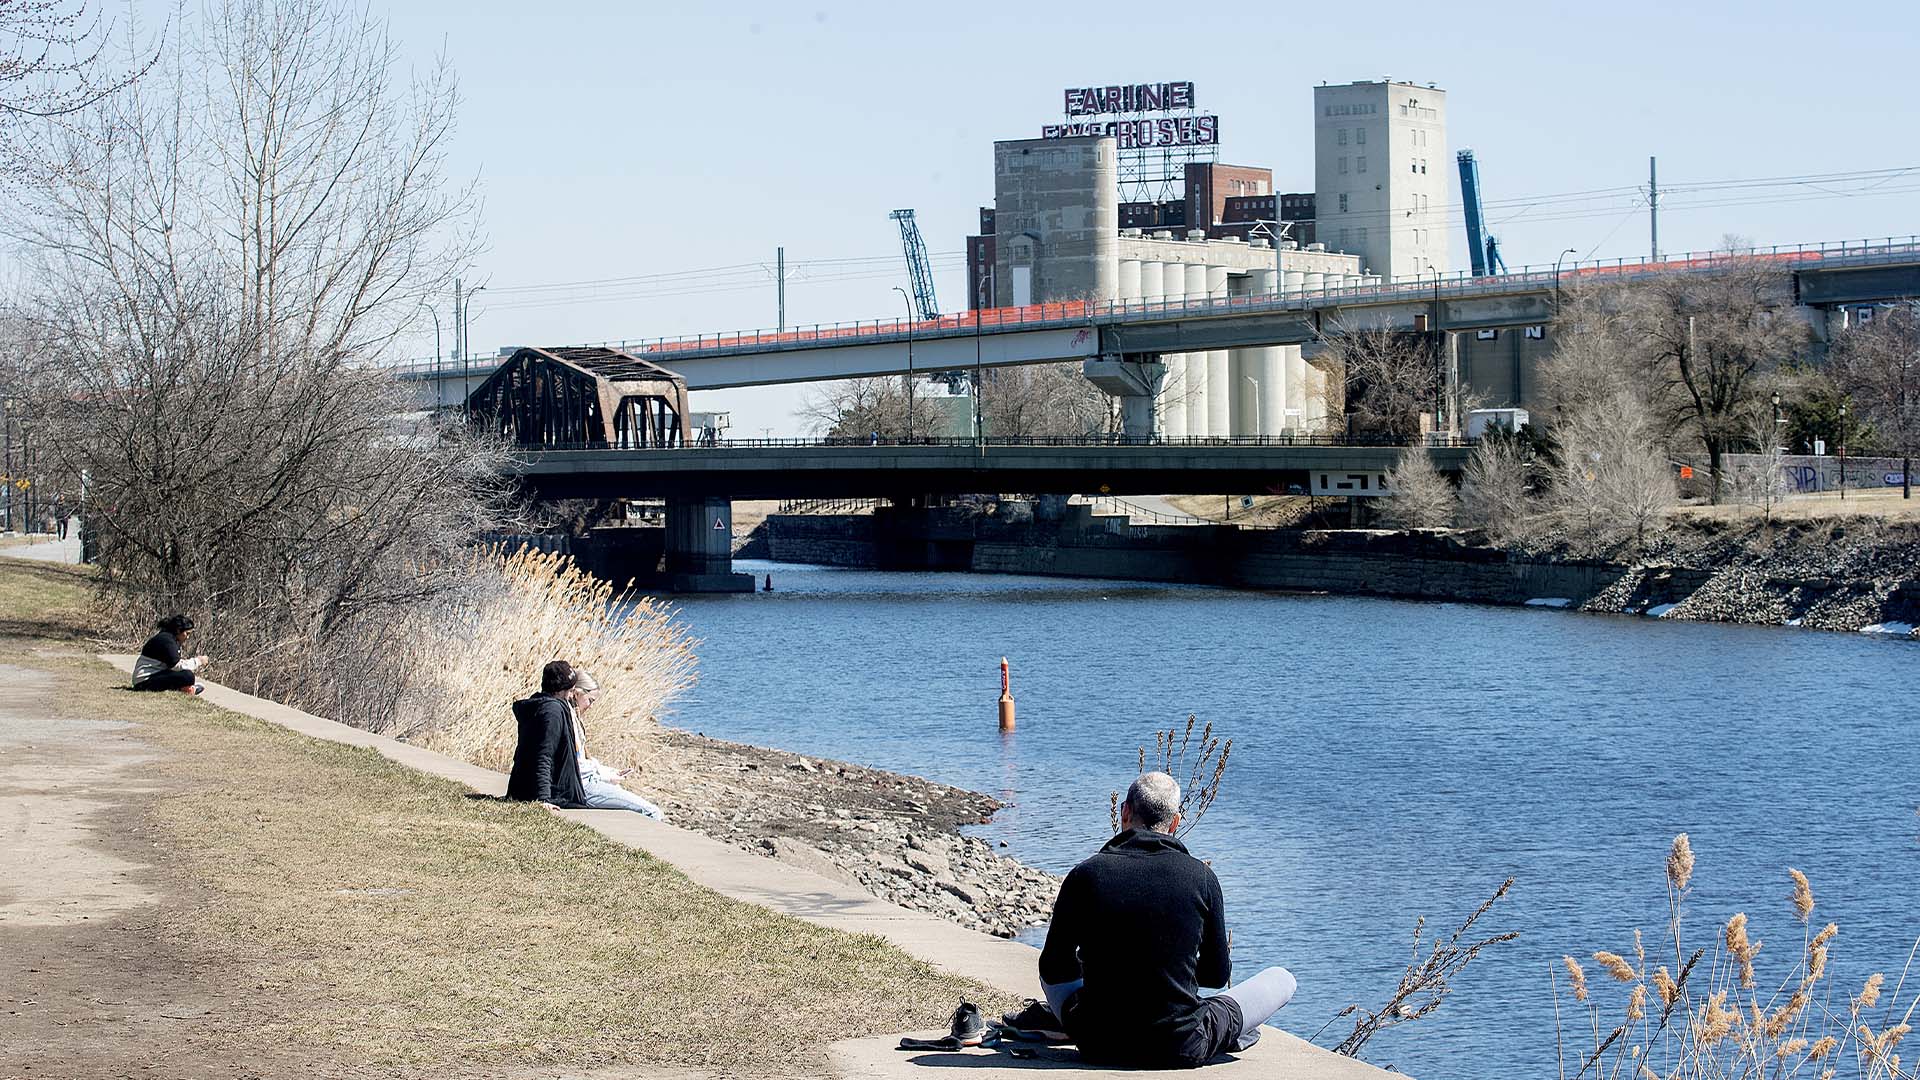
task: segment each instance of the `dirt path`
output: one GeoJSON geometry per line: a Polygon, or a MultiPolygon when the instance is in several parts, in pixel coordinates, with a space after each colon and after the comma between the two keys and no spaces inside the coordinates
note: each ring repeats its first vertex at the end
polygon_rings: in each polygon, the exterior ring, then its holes
{"type": "Polygon", "coordinates": [[[182,893],[145,823],[147,805],[168,793],[142,776],[156,754],[129,724],[102,719],[59,718],[50,706],[56,680],[44,672],[0,664],[0,867],[0,1072],[0,1077],[60,1077],[75,1080],[124,1076],[261,1077],[293,1062],[243,1061],[221,1051],[222,1034],[253,1021],[258,1005],[222,971],[187,952],[163,930],[182,893]]]}

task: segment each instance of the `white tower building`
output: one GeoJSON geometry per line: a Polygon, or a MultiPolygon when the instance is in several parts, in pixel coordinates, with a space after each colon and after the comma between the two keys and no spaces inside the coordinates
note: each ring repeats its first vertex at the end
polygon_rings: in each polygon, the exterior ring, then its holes
{"type": "Polygon", "coordinates": [[[1435,86],[1381,80],[1315,87],[1316,235],[1331,250],[1361,254],[1366,270],[1396,282],[1449,271],[1450,165],[1446,135],[1446,94],[1435,86]]]}

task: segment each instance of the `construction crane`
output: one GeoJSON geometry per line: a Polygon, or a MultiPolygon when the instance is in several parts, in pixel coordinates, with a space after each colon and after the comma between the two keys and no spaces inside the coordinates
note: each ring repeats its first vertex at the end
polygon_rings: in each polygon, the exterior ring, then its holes
{"type": "Polygon", "coordinates": [[[889,216],[898,223],[904,252],[911,280],[914,301],[920,320],[936,319],[939,314],[929,257],[916,222],[914,209],[899,209],[891,212],[889,216]]]}
{"type": "Polygon", "coordinates": [[[1457,155],[1468,244],[1473,276],[1478,277],[1507,272],[1500,253],[1497,239],[1486,230],[1481,196],[1479,172],[1473,151],[1463,148],[1457,155]]]}

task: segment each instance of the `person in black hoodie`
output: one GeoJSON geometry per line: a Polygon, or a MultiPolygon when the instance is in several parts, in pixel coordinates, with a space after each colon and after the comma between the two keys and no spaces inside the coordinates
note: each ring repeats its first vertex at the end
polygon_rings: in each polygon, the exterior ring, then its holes
{"type": "Polygon", "coordinates": [[[517,743],[506,795],[507,799],[539,802],[561,809],[589,809],[579,770],[579,756],[572,720],[565,701],[559,696],[574,688],[576,674],[568,661],[556,660],[543,666],[540,692],[512,704],[517,724],[517,743]]]}
{"type": "Polygon", "coordinates": [[[206,664],[208,658],[203,655],[183,658],[183,650],[194,629],[194,620],[183,614],[172,614],[162,619],[156,624],[158,631],[145,644],[135,660],[131,688],[140,691],[158,691],[175,690],[197,695],[203,691],[197,683],[195,672],[206,664]]]}
{"type": "Polygon", "coordinates": [[[1201,997],[1199,987],[1227,987],[1231,966],[1221,887],[1209,866],[1192,857],[1177,838],[1180,798],[1178,785],[1167,773],[1145,773],[1132,784],[1120,812],[1121,832],[1070,872],[1061,887],[1039,963],[1039,974],[1048,1005],[1088,1062],[1128,1067],[1193,1068],[1225,1053],[1249,1048],[1258,1038],[1258,1028],[1292,997],[1297,983],[1285,968],[1272,967],[1211,997],[1201,997]]]}

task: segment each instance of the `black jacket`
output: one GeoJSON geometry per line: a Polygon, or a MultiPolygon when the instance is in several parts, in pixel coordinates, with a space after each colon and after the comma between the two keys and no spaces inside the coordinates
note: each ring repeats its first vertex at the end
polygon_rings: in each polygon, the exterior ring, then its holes
{"type": "Polygon", "coordinates": [[[517,721],[517,744],[507,790],[508,799],[546,802],[563,809],[588,809],[580,775],[574,730],[566,703],[542,692],[530,697],[514,703],[512,708],[517,721]]]}
{"type": "Polygon", "coordinates": [[[1238,1034],[1237,1008],[1226,998],[1202,1000],[1196,990],[1227,986],[1231,973],[1222,895],[1217,877],[1172,835],[1135,828],[1115,836],[1098,853],[1076,866],[1063,882],[1039,964],[1040,979],[1050,984],[1084,978],[1084,986],[1066,1003],[1063,1025],[1089,1061],[1148,1067],[1182,1067],[1201,1064],[1232,1046],[1238,1034]]]}

